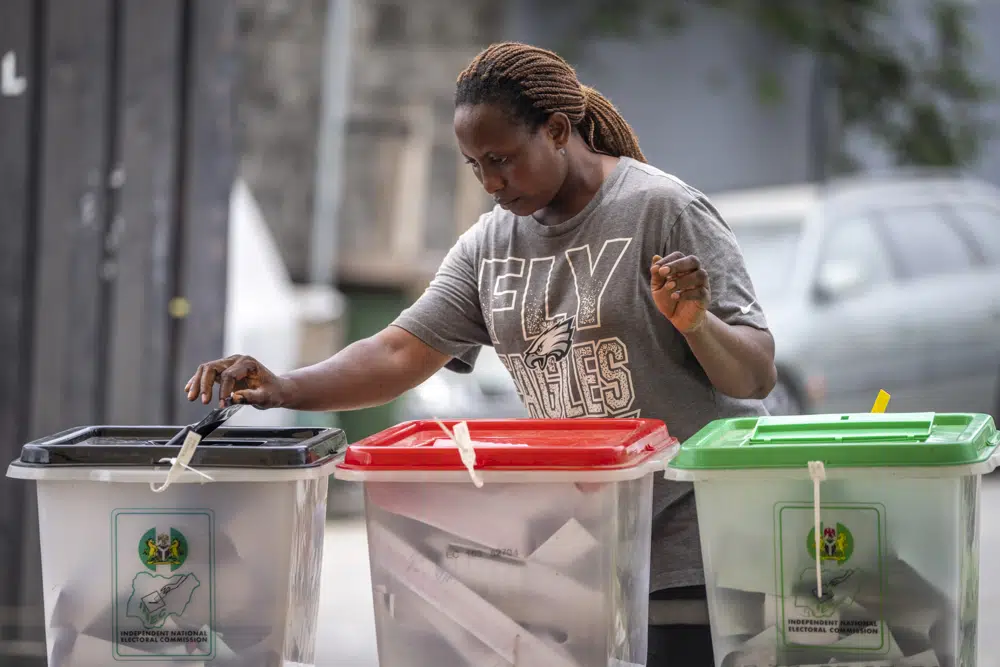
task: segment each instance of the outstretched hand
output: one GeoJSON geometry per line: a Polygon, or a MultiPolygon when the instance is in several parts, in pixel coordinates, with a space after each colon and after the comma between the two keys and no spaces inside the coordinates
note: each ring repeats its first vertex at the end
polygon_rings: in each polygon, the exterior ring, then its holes
{"type": "Polygon", "coordinates": [[[650,283],[654,302],[660,311],[680,333],[686,334],[696,331],[704,322],[710,298],[710,290],[708,274],[701,266],[698,257],[675,252],[665,257],[655,255],[650,270],[650,283]]]}
{"type": "Polygon", "coordinates": [[[200,395],[202,403],[207,404],[213,399],[215,385],[219,383],[219,407],[223,407],[227,398],[231,398],[233,402],[251,405],[259,409],[280,407],[286,398],[287,391],[283,381],[253,357],[242,355],[233,355],[227,358],[201,364],[184,388],[189,401],[195,401],[200,395]]]}

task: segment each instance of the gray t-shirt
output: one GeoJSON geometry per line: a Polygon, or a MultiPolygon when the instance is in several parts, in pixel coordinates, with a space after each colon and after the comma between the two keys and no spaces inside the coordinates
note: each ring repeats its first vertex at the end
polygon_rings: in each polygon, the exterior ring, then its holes
{"type": "MultiPolygon", "coordinates": [[[[716,391],[680,334],[657,309],[651,296],[649,270],[653,257],[679,251],[697,256],[710,277],[711,312],[728,323],[767,328],[733,232],[703,194],[652,166],[623,157],[585,209],[567,221],[550,227],[495,207],[459,238],[423,295],[394,322],[452,359],[449,369],[469,372],[482,345],[492,345],[509,371],[530,416],[545,418],[590,417],[643,417],[664,420],[670,433],[683,441],[714,418],[767,414],[760,401],[733,399],[716,391]]],[[[692,485],[671,482],[655,475],[650,591],[704,583],[692,485]]]]}

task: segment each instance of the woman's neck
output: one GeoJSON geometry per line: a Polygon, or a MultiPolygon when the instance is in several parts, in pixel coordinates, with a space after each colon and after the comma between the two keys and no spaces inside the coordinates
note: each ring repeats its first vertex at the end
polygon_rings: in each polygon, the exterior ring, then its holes
{"type": "Polygon", "coordinates": [[[566,177],[562,186],[556,196],[548,206],[536,212],[533,217],[540,223],[546,225],[556,225],[566,221],[579,213],[587,206],[597,193],[605,179],[617,165],[619,158],[596,153],[585,146],[571,146],[567,150],[569,163],[566,177]]]}

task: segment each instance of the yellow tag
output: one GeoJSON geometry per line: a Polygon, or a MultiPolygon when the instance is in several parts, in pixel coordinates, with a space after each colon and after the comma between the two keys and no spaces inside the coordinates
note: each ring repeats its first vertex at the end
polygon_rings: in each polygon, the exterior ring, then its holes
{"type": "Polygon", "coordinates": [[[873,413],[884,413],[891,397],[885,390],[880,390],[871,411],[873,413]]]}

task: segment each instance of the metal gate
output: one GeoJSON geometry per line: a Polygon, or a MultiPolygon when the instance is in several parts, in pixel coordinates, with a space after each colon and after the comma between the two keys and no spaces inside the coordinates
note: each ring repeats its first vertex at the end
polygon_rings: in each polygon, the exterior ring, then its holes
{"type": "MultiPolygon", "coordinates": [[[[181,393],[186,377],[199,362],[222,353],[229,193],[234,175],[235,3],[231,0],[4,0],[0,5],[0,471],[26,440],[79,424],[185,423],[197,418],[198,406],[188,406],[181,393]]],[[[0,664],[46,664],[34,485],[0,479],[0,664]]],[[[81,544],[81,559],[90,559],[81,544]]]]}

